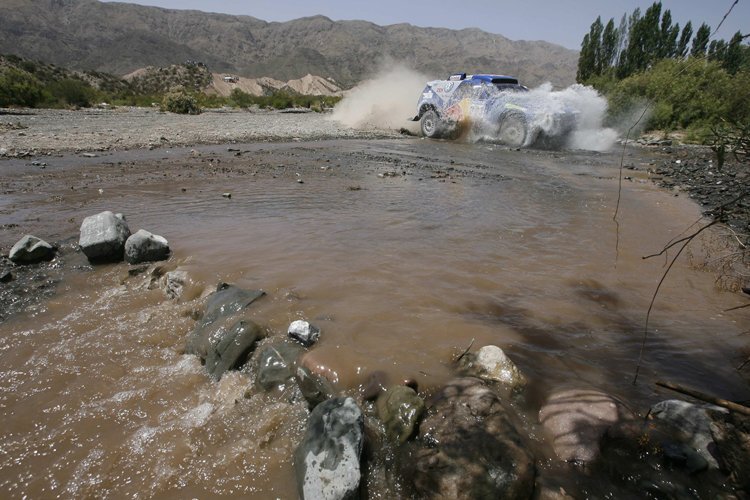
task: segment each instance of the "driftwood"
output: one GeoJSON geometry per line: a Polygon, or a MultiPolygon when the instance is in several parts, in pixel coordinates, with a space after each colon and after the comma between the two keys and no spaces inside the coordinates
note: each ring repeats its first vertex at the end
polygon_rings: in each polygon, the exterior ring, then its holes
{"type": "Polygon", "coordinates": [[[663,381],[657,381],[656,385],[660,386],[679,393],[690,396],[696,399],[716,405],[747,416],[750,416],[750,407],[719,398],[714,397],[710,395],[669,382],[663,381]]]}

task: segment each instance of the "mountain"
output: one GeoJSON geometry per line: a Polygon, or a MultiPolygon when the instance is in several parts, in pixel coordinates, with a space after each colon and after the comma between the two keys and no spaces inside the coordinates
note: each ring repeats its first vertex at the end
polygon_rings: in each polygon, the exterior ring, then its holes
{"type": "Polygon", "coordinates": [[[366,21],[334,21],[320,15],[286,22],[268,22],[251,17],[157,8],[123,3],[103,3],[96,0],[1,0],[0,5],[0,51],[76,69],[103,71],[124,75],[146,66],[166,66],[187,61],[199,61],[214,71],[257,77],[266,76],[281,80],[299,79],[310,74],[331,78],[341,87],[351,86],[374,73],[385,59],[400,61],[430,76],[443,77],[451,72],[495,72],[515,75],[529,86],[549,81],[558,87],[574,83],[578,53],[544,41],[512,41],[502,36],[475,29],[456,30],[418,27],[407,24],[380,26],[366,21]]]}

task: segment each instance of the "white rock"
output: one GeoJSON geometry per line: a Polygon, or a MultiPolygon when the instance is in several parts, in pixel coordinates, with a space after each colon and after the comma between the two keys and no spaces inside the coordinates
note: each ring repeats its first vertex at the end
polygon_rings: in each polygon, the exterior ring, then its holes
{"type": "Polygon", "coordinates": [[[169,257],[170,249],[167,240],[162,236],[153,234],[145,230],[141,229],[127,239],[124,249],[125,259],[128,263],[133,264],[144,262],[165,260],[169,257]]]}
{"type": "Polygon", "coordinates": [[[524,377],[512,360],[510,360],[501,348],[493,345],[488,345],[483,347],[477,352],[474,364],[480,378],[487,380],[495,381],[514,389],[524,386],[526,382],[524,377]]]}
{"type": "Polygon", "coordinates": [[[316,342],[319,338],[320,334],[320,329],[303,320],[296,320],[289,325],[288,331],[288,335],[308,347],[316,342]]]}
{"type": "Polygon", "coordinates": [[[130,231],[123,215],[106,211],[85,218],[81,226],[79,244],[84,253],[90,261],[117,261],[122,259],[126,240],[130,235],[130,231]]]}

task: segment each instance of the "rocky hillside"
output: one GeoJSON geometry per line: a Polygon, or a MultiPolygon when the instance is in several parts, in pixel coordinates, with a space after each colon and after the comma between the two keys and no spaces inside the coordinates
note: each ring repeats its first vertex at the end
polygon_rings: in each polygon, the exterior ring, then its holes
{"type": "Polygon", "coordinates": [[[374,72],[378,63],[386,58],[401,61],[431,76],[441,76],[454,71],[511,73],[531,86],[548,81],[559,87],[574,82],[578,53],[543,41],[515,41],[476,29],[455,30],[417,27],[407,24],[380,26],[364,21],[333,21],[321,15],[282,23],[270,23],[252,17],[172,10],[121,3],[104,3],[94,0],[3,0],[0,4],[0,53],[10,53],[78,69],[105,71],[123,75],[146,66],[166,66],[187,61],[200,61],[215,70],[254,77],[268,76],[280,80],[298,79],[310,74],[333,78],[342,87],[351,86],[374,72]]]}

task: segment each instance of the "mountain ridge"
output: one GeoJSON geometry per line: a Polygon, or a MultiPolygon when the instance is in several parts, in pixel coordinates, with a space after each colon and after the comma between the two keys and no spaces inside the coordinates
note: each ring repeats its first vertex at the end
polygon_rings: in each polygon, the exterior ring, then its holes
{"type": "Polygon", "coordinates": [[[203,62],[214,71],[235,73],[255,77],[266,76],[286,81],[312,74],[332,78],[343,87],[351,86],[372,75],[382,61],[394,59],[435,78],[455,71],[478,72],[500,72],[514,74],[530,86],[549,81],[556,86],[566,86],[574,82],[578,53],[544,41],[515,41],[474,28],[458,30],[416,26],[404,23],[381,26],[363,20],[335,21],[321,14],[283,22],[267,22],[251,16],[209,13],[193,10],[175,10],[116,2],[102,2],[95,0],[5,0],[0,7],[0,53],[10,53],[77,69],[104,71],[122,75],[146,66],[165,66],[190,60],[203,62]]]}

